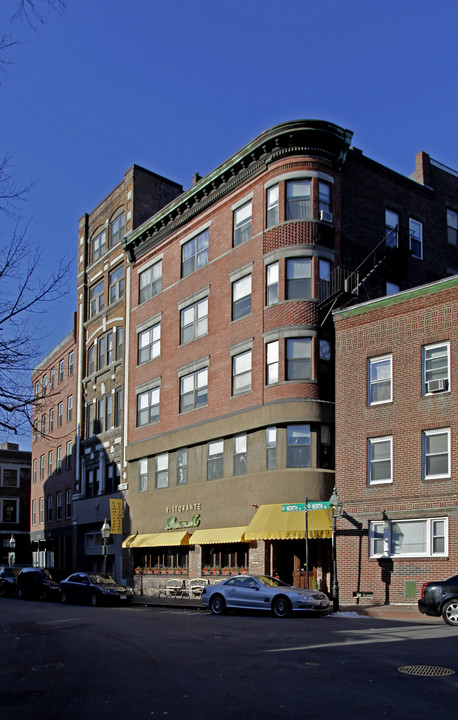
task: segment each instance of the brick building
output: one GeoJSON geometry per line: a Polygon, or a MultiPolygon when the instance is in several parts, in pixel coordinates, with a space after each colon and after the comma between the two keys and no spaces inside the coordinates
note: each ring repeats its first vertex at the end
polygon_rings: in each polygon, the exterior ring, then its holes
{"type": "Polygon", "coordinates": [[[338,522],[337,541],[341,600],[349,602],[361,597],[380,602],[399,602],[418,599],[423,582],[445,578],[458,573],[458,406],[455,395],[458,381],[458,278],[451,278],[335,312],[336,348],[336,479],[345,514],[338,522]]]}
{"type": "Polygon", "coordinates": [[[24,564],[29,561],[30,553],[29,529],[30,491],[30,473],[31,453],[27,451],[21,451],[18,444],[12,443],[3,443],[0,447],[0,532],[1,548],[0,565],[9,565],[9,553],[15,553],[15,564],[24,564]]]}

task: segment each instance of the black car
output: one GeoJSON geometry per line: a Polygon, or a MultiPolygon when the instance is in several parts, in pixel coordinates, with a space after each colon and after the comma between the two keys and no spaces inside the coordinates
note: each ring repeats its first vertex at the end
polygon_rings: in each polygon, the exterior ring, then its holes
{"type": "Polygon", "coordinates": [[[421,597],[418,602],[419,611],[424,614],[438,617],[442,616],[446,623],[452,626],[458,627],[458,574],[446,580],[424,583],[422,590],[421,597]]]}
{"type": "Polygon", "coordinates": [[[129,604],[133,598],[133,589],[119,584],[108,574],[104,573],[90,574],[78,572],[71,575],[60,583],[60,598],[62,603],[73,602],[79,602],[88,603],[93,606],[111,603],[129,604]]]}
{"type": "Polygon", "coordinates": [[[54,599],[58,599],[59,591],[59,586],[57,582],[52,579],[51,573],[47,568],[25,567],[19,573],[16,580],[17,588],[17,594],[19,598],[32,598],[49,600],[54,599]]]}
{"type": "Polygon", "coordinates": [[[3,596],[16,594],[16,579],[19,569],[8,566],[0,566],[0,594],[3,596]]]}

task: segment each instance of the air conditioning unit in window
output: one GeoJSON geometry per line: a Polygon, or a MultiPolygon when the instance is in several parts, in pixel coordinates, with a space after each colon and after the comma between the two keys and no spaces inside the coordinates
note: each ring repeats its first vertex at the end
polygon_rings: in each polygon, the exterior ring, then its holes
{"type": "Polygon", "coordinates": [[[444,378],[441,379],[431,380],[426,383],[428,393],[432,393],[446,391],[448,388],[448,380],[444,378]]]}
{"type": "Polygon", "coordinates": [[[320,213],[320,220],[331,223],[333,222],[333,216],[332,212],[321,210],[320,213]]]}

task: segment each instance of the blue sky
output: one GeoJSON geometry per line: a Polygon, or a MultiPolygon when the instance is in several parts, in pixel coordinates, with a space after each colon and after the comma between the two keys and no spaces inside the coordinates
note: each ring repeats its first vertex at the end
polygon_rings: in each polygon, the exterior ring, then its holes
{"type": "MultiPolygon", "coordinates": [[[[31,219],[29,234],[45,251],[44,274],[64,253],[72,261],[73,273],[68,298],[41,318],[44,356],[71,330],[76,301],[76,250],[78,218],[90,211],[122,180],[125,170],[136,163],[189,187],[195,171],[203,176],[269,126],[296,118],[320,118],[354,130],[353,143],[367,155],[407,176],[414,168],[414,156],[420,149],[458,171],[457,27],[458,5],[455,0],[385,0],[384,4],[367,0],[282,0],[234,0],[225,3],[218,0],[68,0],[65,15],[54,14],[35,32],[23,23],[8,23],[18,0],[1,0],[0,33],[10,33],[20,42],[9,51],[9,71],[0,75],[0,155],[13,152],[13,166],[19,182],[34,182],[23,212],[31,219]]],[[[5,242],[7,225],[0,215],[1,241],[5,242]]]]}

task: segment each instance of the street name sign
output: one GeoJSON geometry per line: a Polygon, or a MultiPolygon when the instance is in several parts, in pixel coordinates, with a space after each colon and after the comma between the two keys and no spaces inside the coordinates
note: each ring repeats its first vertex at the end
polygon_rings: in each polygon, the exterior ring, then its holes
{"type": "Polygon", "coordinates": [[[286,504],[282,504],[282,512],[289,512],[300,511],[305,512],[305,511],[307,505],[307,510],[313,510],[330,509],[330,501],[309,501],[306,503],[286,504]]]}

